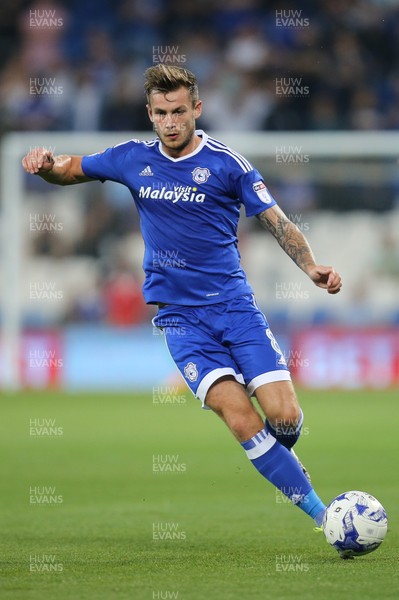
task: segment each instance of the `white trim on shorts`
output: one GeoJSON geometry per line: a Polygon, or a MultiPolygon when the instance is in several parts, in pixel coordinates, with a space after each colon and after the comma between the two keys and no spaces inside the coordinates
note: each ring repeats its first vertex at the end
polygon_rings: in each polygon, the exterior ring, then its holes
{"type": "Polygon", "coordinates": [[[264,373],[258,376],[251,380],[247,386],[247,393],[251,396],[257,388],[264,384],[280,381],[291,381],[290,372],[286,370],[280,369],[264,373]]]}
{"type": "Polygon", "coordinates": [[[220,378],[227,375],[231,375],[235,378],[238,383],[245,385],[244,379],[242,374],[238,373],[231,367],[224,367],[215,369],[208,373],[201,381],[197,389],[195,396],[202,401],[202,407],[209,410],[205,403],[205,399],[208,391],[212,384],[216,382],[220,378]]]}

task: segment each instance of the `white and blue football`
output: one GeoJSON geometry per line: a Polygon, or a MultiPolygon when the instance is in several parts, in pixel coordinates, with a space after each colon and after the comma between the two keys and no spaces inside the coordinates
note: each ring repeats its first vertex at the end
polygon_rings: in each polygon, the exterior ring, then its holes
{"type": "Polygon", "coordinates": [[[324,515],[322,526],[327,542],[337,550],[342,558],[351,558],[355,556],[361,556],[377,549],[383,541],[386,535],[388,524],[386,511],[378,500],[368,493],[360,491],[348,491],[337,496],[328,506],[324,515]]]}

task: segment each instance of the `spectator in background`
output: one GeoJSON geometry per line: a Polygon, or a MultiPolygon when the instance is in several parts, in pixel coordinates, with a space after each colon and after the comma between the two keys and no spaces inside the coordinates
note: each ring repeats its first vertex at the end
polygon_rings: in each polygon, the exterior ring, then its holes
{"type": "Polygon", "coordinates": [[[108,131],[137,131],[148,130],[150,126],[142,98],[142,90],[137,87],[138,78],[136,73],[137,69],[134,64],[127,64],[118,73],[108,91],[105,95],[101,113],[100,126],[101,130],[108,131]]]}
{"type": "MultiPolygon", "coordinates": [[[[255,131],[263,128],[263,124],[270,112],[275,101],[275,96],[270,90],[264,74],[264,70],[268,63],[269,49],[259,27],[251,22],[245,22],[235,27],[232,36],[228,41],[224,54],[226,67],[214,73],[212,80],[205,83],[203,96],[208,108],[208,113],[206,119],[207,127],[216,130],[231,130],[233,122],[235,131],[255,131]]],[[[236,2],[238,9],[242,3],[236,2]]]]}
{"type": "Polygon", "coordinates": [[[381,128],[383,124],[383,119],[378,110],[378,100],[375,92],[367,87],[363,86],[355,90],[352,99],[349,111],[350,111],[350,129],[369,130],[377,130],[381,128]]]}
{"type": "Polygon", "coordinates": [[[309,119],[308,125],[311,130],[320,131],[324,131],[344,129],[346,124],[344,119],[337,110],[336,103],[331,93],[326,90],[313,95],[310,100],[309,119]]]}
{"type": "Polygon", "coordinates": [[[148,317],[149,311],[143,299],[141,288],[141,282],[135,277],[130,265],[127,267],[119,266],[112,271],[103,288],[103,295],[105,311],[105,320],[109,325],[124,326],[132,326],[143,322],[148,317]]]}
{"type": "Polygon", "coordinates": [[[74,131],[95,131],[100,129],[100,121],[104,94],[100,91],[93,72],[89,65],[86,62],[83,66],[76,70],[75,89],[74,100],[71,107],[72,114],[71,121],[71,126],[74,131]]]}
{"type": "Polygon", "coordinates": [[[105,254],[109,244],[115,237],[117,233],[117,229],[118,215],[106,201],[103,194],[98,193],[98,189],[93,188],[88,197],[82,237],[76,245],[74,250],[77,255],[83,255],[98,258],[105,254]]]}
{"type": "Polygon", "coordinates": [[[119,59],[126,60],[138,60],[143,63],[143,69],[149,58],[154,54],[153,49],[162,44],[162,31],[165,25],[165,11],[168,6],[157,0],[147,0],[143,2],[139,0],[123,0],[117,4],[115,18],[115,23],[113,39],[114,47],[119,59]]]}
{"type": "Polygon", "coordinates": [[[68,26],[69,18],[69,10],[65,5],[61,4],[55,0],[39,0],[31,3],[20,15],[19,20],[19,28],[21,36],[21,41],[20,56],[23,63],[28,67],[30,72],[34,73],[39,72],[45,72],[49,78],[54,65],[64,61],[64,56],[62,44],[64,32],[68,26]]]}
{"type": "Polygon", "coordinates": [[[197,30],[183,37],[180,45],[179,45],[182,63],[179,66],[184,66],[189,62],[193,71],[198,73],[198,81],[201,86],[205,86],[213,76],[218,67],[215,64],[215,56],[217,56],[219,51],[219,45],[217,36],[215,31],[210,30],[197,30]]]}
{"type": "Polygon", "coordinates": [[[237,70],[246,72],[259,71],[268,65],[270,57],[270,50],[264,38],[260,29],[256,24],[244,24],[237,28],[231,38],[227,43],[227,47],[225,53],[225,59],[228,65],[237,70]]]}
{"type": "Polygon", "coordinates": [[[256,131],[262,128],[264,122],[271,110],[275,99],[270,93],[260,74],[249,72],[239,72],[231,68],[220,74],[212,84],[204,89],[203,98],[208,108],[208,113],[205,118],[208,128],[215,130],[231,130],[234,125],[234,131],[256,131]]]}

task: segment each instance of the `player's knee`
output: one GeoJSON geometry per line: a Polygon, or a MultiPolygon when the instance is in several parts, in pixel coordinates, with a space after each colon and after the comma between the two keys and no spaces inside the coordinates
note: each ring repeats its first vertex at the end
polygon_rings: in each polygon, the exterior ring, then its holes
{"type": "Polygon", "coordinates": [[[282,405],[277,414],[272,420],[275,423],[271,423],[275,426],[291,427],[295,427],[298,423],[301,416],[301,412],[299,406],[295,403],[282,405]]]}
{"type": "Polygon", "coordinates": [[[236,438],[241,442],[246,441],[258,433],[263,427],[263,422],[259,414],[253,411],[242,413],[242,412],[231,415],[229,417],[226,421],[230,429],[236,438]]]}

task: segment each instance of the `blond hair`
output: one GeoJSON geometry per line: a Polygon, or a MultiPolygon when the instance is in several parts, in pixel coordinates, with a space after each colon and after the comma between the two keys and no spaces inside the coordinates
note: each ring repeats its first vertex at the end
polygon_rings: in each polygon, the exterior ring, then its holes
{"type": "Polygon", "coordinates": [[[160,92],[166,94],[170,92],[175,91],[181,87],[188,89],[194,107],[199,98],[198,86],[196,76],[190,71],[181,67],[170,65],[159,64],[149,68],[145,72],[145,78],[144,89],[149,103],[151,92],[160,92]]]}

